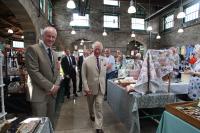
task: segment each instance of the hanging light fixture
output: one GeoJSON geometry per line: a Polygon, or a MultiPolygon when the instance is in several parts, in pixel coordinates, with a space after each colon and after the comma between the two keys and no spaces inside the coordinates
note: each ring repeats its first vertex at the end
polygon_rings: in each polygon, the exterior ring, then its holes
{"type": "Polygon", "coordinates": [[[8,29],[8,33],[12,33],[10,34],[14,33],[12,29],[8,29]]]}
{"type": "Polygon", "coordinates": [[[22,34],[21,39],[24,39],[24,36],[22,34]]]}
{"type": "Polygon", "coordinates": [[[133,3],[133,0],[131,0],[130,3],[130,7],[128,9],[128,13],[131,14],[136,12],[136,9],[133,3]]]}
{"type": "Polygon", "coordinates": [[[159,32],[156,37],[156,39],[161,39],[161,35],[160,37],[159,32]]]}
{"type": "Polygon", "coordinates": [[[181,26],[178,30],[178,33],[183,33],[184,31],[182,27],[181,26]]]}
{"type": "Polygon", "coordinates": [[[183,7],[182,0],[181,1],[180,12],[178,13],[177,18],[180,19],[184,18],[186,15],[184,11],[183,12],[183,7]]]}
{"type": "Polygon", "coordinates": [[[152,31],[152,26],[148,25],[147,30],[148,31],[152,31]]]}
{"type": "Polygon", "coordinates": [[[104,28],[104,32],[102,34],[103,36],[107,36],[107,33],[104,28]]]}
{"type": "Polygon", "coordinates": [[[76,32],[73,28],[71,32],[72,35],[76,34],[76,32]]]}
{"type": "Polygon", "coordinates": [[[131,37],[134,38],[136,36],[134,32],[132,32],[131,37]]]}
{"type": "Polygon", "coordinates": [[[67,8],[72,9],[76,8],[75,2],[73,0],[69,0],[67,3],[67,8]]]}

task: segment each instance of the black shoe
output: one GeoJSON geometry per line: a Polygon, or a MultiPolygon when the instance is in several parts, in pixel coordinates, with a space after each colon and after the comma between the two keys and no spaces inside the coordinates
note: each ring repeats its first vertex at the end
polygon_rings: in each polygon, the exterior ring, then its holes
{"type": "Polygon", "coordinates": [[[67,95],[67,99],[70,99],[70,97],[71,96],[67,95]]]}
{"type": "Polygon", "coordinates": [[[78,97],[77,93],[75,93],[74,96],[77,97],[78,97]]]}
{"type": "Polygon", "coordinates": [[[94,116],[90,116],[90,120],[93,121],[95,121],[95,117],[94,116]]]}
{"type": "Polygon", "coordinates": [[[96,129],[96,133],[103,133],[105,132],[101,129],[96,129]]]}

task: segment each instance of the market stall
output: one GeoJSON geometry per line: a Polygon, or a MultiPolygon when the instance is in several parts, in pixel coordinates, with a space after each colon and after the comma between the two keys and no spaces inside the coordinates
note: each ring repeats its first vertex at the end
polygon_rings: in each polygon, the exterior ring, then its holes
{"type": "Polygon", "coordinates": [[[163,107],[167,103],[173,103],[175,100],[175,95],[172,93],[151,93],[146,95],[142,95],[138,93],[134,92],[128,93],[125,89],[125,88],[117,84],[110,80],[108,82],[108,92],[107,99],[108,103],[113,111],[120,120],[129,130],[130,133],[140,133],[140,129],[139,116],[138,109],[146,108],[150,108],[163,107]]]}

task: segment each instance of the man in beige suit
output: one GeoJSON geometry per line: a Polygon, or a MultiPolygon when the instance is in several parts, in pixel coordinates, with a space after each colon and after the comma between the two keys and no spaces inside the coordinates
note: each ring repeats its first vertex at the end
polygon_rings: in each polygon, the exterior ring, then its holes
{"type": "Polygon", "coordinates": [[[57,66],[56,68],[57,59],[55,51],[52,50],[52,46],[55,42],[57,36],[57,32],[55,28],[53,27],[45,27],[42,34],[42,39],[39,44],[35,44],[28,47],[25,54],[25,61],[28,73],[28,80],[27,82],[29,90],[29,96],[31,103],[32,110],[33,116],[41,117],[45,117],[45,116],[49,117],[53,125],[54,125],[55,101],[56,94],[59,88],[59,74],[57,66]]]}
{"type": "Polygon", "coordinates": [[[90,118],[93,122],[95,120],[96,133],[103,133],[102,124],[103,126],[103,101],[105,100],[103,100],[105,92],[105,88],[106,68],[106,62],[105,58],[101,56],[101,55],[103,48],[103,47],[102,43],[97,41],[93,45],[93,54],[92,54],[85,59],[82,66],[82,77],[84,90],[87,96],[89,110],[90,118]]]}

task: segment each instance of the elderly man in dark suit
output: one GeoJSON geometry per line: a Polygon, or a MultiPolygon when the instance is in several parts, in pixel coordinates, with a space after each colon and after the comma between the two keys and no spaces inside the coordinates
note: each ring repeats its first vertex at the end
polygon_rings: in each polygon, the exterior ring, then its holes
{"type": "Polygon", "coordinates": [[[39,44],[32,45],[27,48],[25,55],[25,61],[28,73],[28,80],[27,82],[29,90],[29,96],[31,103],[33,116],[42,117],[49,117],[52,123],[53,125],[54,123],[55,109],[55,100],[56,94],[59,88],[60,79],[59,76],[59,70],[56,66],[57,61],[57,57],[55,52],[56,51],[52,50],[52,46],[55,42],[57,36],[57,32],[55,28],[53,27],[45,27],[42,34],[42,39],[39,44]]]}

